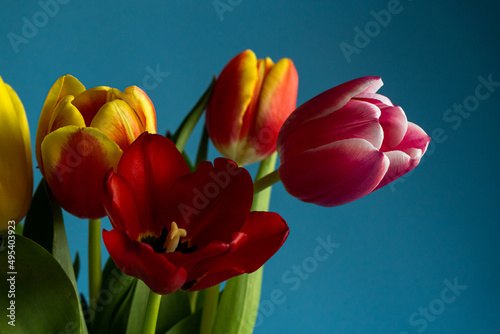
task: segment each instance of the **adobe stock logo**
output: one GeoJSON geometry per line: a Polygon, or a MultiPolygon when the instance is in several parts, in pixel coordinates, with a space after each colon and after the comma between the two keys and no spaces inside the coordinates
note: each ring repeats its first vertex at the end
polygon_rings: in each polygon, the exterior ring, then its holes
{"type": "Polygon", "coordinates": [[[39,0],[38,4],[41,10],[35,12],[30,20],[25,16],[21,17],[22,24],[20,35],[11,31],[6,35],[16,55],[19,51],[19,46],[22,44],[28,44],[30,40],[37,36],[39,29],[47,25],[49,21],[49,18],[53,18],[59,13],[60,5],[68,4],[71,0],[39,0]]]}
{"type": "Polygon", "coordinates": [[[355,33],[353,40],[353,44],[350,44],[344,41],[339,44],[339,46],[348,64],[352,63],[352,55],[361,53],[362,49],[364,49],[371,43],[372,39],[376,37],[381,33],[382,29],[387,27],[391,23],[393,16],[399,14],[403,11],[404,7],[401,5],[400,0],[388,0],[386,8],[378,11],[372,10],[369,12],[373,20],[368,21],[364,26],[363,31],[359,26],[355,26],[353,29],[355,33]]]}
{"type": "MultiPolygon", "coordinates": [[[[439,297],[434,299],[427,304],[418,308],[418,311],[412,313],[409,317],[408,322],[418,333],[423,333],[428,327],[430,323],[436,321],[437,317],[445,311],[448,305],[454,303],[457,299],[469,286],[458,283],[458,277],[455,277],[451,283],[447,278],[442,282],[445,286],[441,291],[439,297]]],[[[398,334],[410,334],[406,331],[402,331],[398,334]]]]}

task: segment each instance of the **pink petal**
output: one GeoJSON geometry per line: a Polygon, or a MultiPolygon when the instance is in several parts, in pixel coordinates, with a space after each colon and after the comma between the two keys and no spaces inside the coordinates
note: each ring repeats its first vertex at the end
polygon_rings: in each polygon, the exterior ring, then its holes
{"type": "Polygon", "coordinates": [[[367,76],[344,83],[320,94],[298,107],[288,118],[281,129],[278,139],[278,145],[299,128],[306,122],[323,116],[341,108],[353,97],[368,90],[371,91],[382,84],[380,77],[367,76]]]}
{"type": "Polygon", "coordinates": [[[385,176],[375,190],[376,190],[386,185],[396,179],[409,172],[418,165],[427,148],[430,138],[420,127],[408,121],[408,130],[403,140],[393,151],[385,152],[390,161],[390,166],[385,176]]]}
{"type": "Polygon", "coordinates": [[[383,145],[388,149],[392,149],[401,143],[407,131],[408,125],[407,119],[405,114],[402,108],[398,106],[382,108],[381,111],[380,123],[383,129],[384,133],[384,138],[383,145]]]}
{"type": "Polygon", "coordinates": [[[384,136],[384,133],[379,123],[380,109],[372,104],[363,101],[351,100],[344,107],[329,114],[327,114],[306,123],[296,131],[280,143],[279,150],[280,159],[282,163],[293,157],[298,155],[305,151],[319,147],[341,140],[355,138],[365,139],[378,149],[381,147],[384,136]]]}
{"type": "Polygon", "coordinates": [[[345,204],[360,198],[370,193],[379,183],[385,174],[389,166],[389,159],[366,140],[354,138],[333,143],[308,151],[283,163],[279,169],[280,178],[286,189],[290,194],[303,201],[329,207],[345,204]]]}

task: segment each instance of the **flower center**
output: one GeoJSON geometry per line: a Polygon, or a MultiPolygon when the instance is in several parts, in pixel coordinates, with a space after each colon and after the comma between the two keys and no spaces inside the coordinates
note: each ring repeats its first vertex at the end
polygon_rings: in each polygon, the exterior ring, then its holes
{"type": "Polygon", "coordinates": [[[179,228],[178,227],[176,223],[177,222],[172,222],[172,223],[164,244],[164,248],[166,249],[166,252],[173,252],[177,249],[180,239],[187,236],[187,232],[185,229],[179,228]]]}

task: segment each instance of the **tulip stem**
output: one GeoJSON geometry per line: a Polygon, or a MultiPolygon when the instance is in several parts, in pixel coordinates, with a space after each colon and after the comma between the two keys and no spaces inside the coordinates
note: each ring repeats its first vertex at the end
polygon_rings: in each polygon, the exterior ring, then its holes
{"type": "Polygon", "coordinates": [[[187,292],[190,306],[191,313],[195,313],[196,312],[198,293],[199,295],[199,291],[194,291],[192,292],[187,292]]]}
{"type": "Polygon", "coordinates": [[[201,323],[200,334],[211,334],[216,315],[219,298],[220,284],[218,284],[205,290],[205,296],[202,316],[201,323]]]}
{"type": "Polygon", "coordinates": [[[102,274],[101,269],[101,223],[100,219],[90,219],[89,222],[88,254],[89,260],[88,264],[89,268],[89,298],[90,306],[97,302],[99,293],[101,285],[102,274]]]}
{"type": "Polygon", "coordinates": [[[143,334],[155,334],[156,326],[161,299],[161,295],[157,294],[151,290],[150,290],[146,312],[144,322],[143,334]]]}
{"type": "Polygon", "coordinates": [[[254,183],[254,194],[256,194],[280,181],[279,170],[277,169],[272,172],[262,177],[257,179],[254,183]]]}

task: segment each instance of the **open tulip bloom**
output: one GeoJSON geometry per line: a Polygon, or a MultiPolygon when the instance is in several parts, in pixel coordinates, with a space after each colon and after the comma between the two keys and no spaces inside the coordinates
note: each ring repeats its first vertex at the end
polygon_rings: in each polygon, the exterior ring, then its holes
{"type": "Polygon", "coordinates": [[[300,200],[323,206],[336,206],[354,201],[388,184],[417,166],[431,140],[419,126],[407,121],[404,110],[376,91],[383,85],[379,77],[364,77],[344,83],[319,95],[295,109],[299,77],[292,61],[285,58],[274,64],[269,58],[258,60],[252,51],[246,50],[232,59],[187,116],[174,134],[167,137],[156,134],[156,115],[151,99],[139,88],[133,85],[122,91],[104,86],[87,89],[71,75],[61,76],[49,91],[41,112],[36,135],[35,153],[43,179],[31,200],[33,174],[28,126],[21,102],[14,91],[0,79],[0,200],[0,233],[8,227],[8,236],[0,235],[1,258],[10,260],[1,267],[19,275],[15,285],[17,311],[8,315],[10,322],[0,322],[0,333],[10,333],[15,321],[15,312],[34,320],[22,324],[24,333],[67,332],[70,323],[74,333],[126,333],[241,334],[252,333],[258,312],[263,266],[282,246],[289,234],[289,226],[278,213],[268,212],[272,184],[281,180],[286,190],[300,200]],[[65,232],[61,207],[77,217],[89,219],[88,270],[89,298],[80,300],[76,282],[78,261],[71,258],[65,232]],[[195,163],[191,163],[185,144],[206,108],[206,122],[195,163]],[[206,162],[209,138],[224,157],[206,162]],[[103,271],[101,264],[101,235],[110,257],[103,271]],[[254,178],[241,166],[259,161],[260,167],[254,178]],[[112,229],[102,231],[99,218],[109,216],[112,229]],[[16,225],[26,215],[21,236],[16,225]],[[281,165],[275,169],[278,154],[281,165]]]}
{"type": "Polygon", "coordinates": [[[180,289],[193,291],[207,288],[240,274],[252,272],[261,267],[282,245],[288,234],[287,224],[278,214],[269,212],[250,212],[253,196],[253,182],[247,171],[236,166],[234,162],[223,158],[216,159],[214,164],[202,161],[195,172],[191,173],[182,156],[171,141],[159,135],[142,134],[124,153],[118,165],[117,173],[110,171],[106,179],[106,196],[105,207],[114,229],[103,233],[104,242],[111,256],[119,268],[127,274],[141,279],[157,294],[168,294],[180,289]]]}

